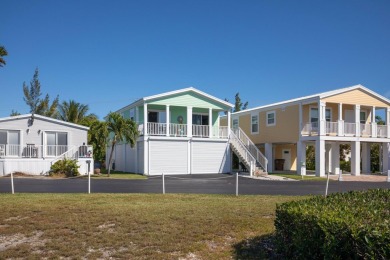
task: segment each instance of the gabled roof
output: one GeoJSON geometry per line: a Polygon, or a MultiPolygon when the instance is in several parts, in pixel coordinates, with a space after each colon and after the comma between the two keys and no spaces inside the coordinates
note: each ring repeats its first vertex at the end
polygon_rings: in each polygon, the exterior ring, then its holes
{"type": "Polygon", "coordinates": [[[143,105],[145,102],[160,98],[166,97],[179,94],[188,92],[192,92],[205,97],[211,100],[221,104],[228,107],[232,108],[234,105],[228,102],[215,97],[208,94],[197,89],[193,87],[187,87],[189,88],[185,88],[173,91],[163,93],[155,95],[144,97],[140,99],[139,99],[132,103],[116,111],[118,112],[134,106],[143,105]]]}
{"type": "Polygon", "coordinates": [[[30,118],[32,117],[51,122],[59,124],[66,125],[71,127],[78,128],[86,130],[89,130],[89,127],[83,126],[81,125],[68,122],[67,122],[60,120],[36,114],[22,114],[24,115],[12,116],[8,117],[0,118],[0,123],[5,121],[9,121],[23,119],[30,118]]]}
{"type": "Polygon", "coordinates": [[[367,88],[360,84],[348,87],[330,91],[320,93],[312,95],[302,97],[280,102],[274,103],[267,105],[252,108],[237,112],[233,113],[236,114],[242,114],[257,110],[261,110],[268,109],[276,107],[283,107],[297,104],[303,102],[307,102],[312,101],[314,102],[324,98],[336,95],[350,91],[354,90],[359,89],[370,94],[384,102],[389,104],[390,106],[390,100],[367,88]]]}

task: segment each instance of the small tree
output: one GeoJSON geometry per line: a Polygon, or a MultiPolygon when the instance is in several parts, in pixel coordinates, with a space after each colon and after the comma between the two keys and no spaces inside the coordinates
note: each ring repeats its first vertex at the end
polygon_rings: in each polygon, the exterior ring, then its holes
{"type": "Polygon", "coordinates": [[[235,96],[235,104],[233,112],[238,112],[244,110],[246,110],[248,106],[248,101],[244,103],[241,102],[241,99],[239,95],[239,92],[237,92],[235,96]]]}
{"type": "Polygon", "coordinates": [[[57,108],[59,101],[58,95],[54,100],[50,106],[50,101],[48,93],[44,99],[40,99],[41,94],[41,85],[39,79],[39,72],[37,67],[34,73],[33,78],[30,82],[30,87],[24,81],[23,86],[24,100],[30,108],[30,113],[35,114],[51,117],[57,117],[57,108]]]}
{"type": "Polygon", "coordinates": [[[0,46],[0,67],[4,67],[2,66],[6,65],[6,61],[3,58],[3,57],[8,55],[8,53],[4,46],[0,46]]]}
{"type": "Polygon", "coordinates": [[[14,110],[12,110],[10,116],[13,117],[11,116],[16,116],[21,115],[18,111],[14,110]]]}
{"type": "Polygon", "coordinates": [[[108,176],[110,176],[110,172],[111,168],[112,158],[115,146],[119,142],[123,142],[129,144],[133,148],[139,135],[136,123],[132,120],[123,118],[120,114],[116,113],[110,112],[107,117],[106,124],[109,135],[108,143],[111,143],[111,149],[108,164],[108,176]]]}
{"type": "Polygon", "coordinates": [[[79,103],[74,100],[69,100],[69,102],[65,101],[64,101],[59,105],[59,109],[58,113],[59,119],[63,120],[64,121],[79,124],[84,124],[88,121],[92,121],[98,118],[95,114],[88,113],[89,109],[89,107],[90,106],[79,103]]]}
{"type": "Polygon", "coordinates": [[[95,118],[94,120],[84,120],[83,125],[90,127],[90,129],[88,132],[88,143],[93,146],[93,156],[95,161],[103,162],[105,158],[106,150],[106,143],[108,135],[108,132],[106,122],[104,122],[100,121],[95,118]]]}

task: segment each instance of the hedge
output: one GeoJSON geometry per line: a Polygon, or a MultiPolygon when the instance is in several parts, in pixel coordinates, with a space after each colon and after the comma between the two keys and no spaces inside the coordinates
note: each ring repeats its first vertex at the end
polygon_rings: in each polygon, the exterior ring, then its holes
{"type": "Polygon", "coordinates": [[[364,191],[355,191],[333,194],[325,198],[320,196],[305,200],[285,203],[277,206],[275,224],[276,229],[275,238],[276,251],[285,258],[296,259],[390,259],[390,190],[379,189],[364,191]]]}

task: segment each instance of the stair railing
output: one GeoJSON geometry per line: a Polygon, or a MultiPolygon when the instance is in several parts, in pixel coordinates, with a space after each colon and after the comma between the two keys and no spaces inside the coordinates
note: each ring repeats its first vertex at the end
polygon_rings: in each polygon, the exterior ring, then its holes
{"type": "Polygon", "coordinates": [[[245,146],[252,155],[264,170],[266,173],[267,171],[268,160],[261,152],[251,140],[245,133],[241,128],[237,127],[238,128],[233,128],[232,131],[245,146]]]}

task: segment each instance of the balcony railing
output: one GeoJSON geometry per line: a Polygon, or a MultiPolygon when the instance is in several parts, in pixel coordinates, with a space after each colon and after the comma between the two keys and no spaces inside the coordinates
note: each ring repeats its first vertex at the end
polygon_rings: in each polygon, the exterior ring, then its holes
{"type": "MultiPolygon", "coordinates": [[[[164,123],[156,123],[149,122],[147,125],[147,134],[151,136],[159,136],[182,137],[188,137],[188,131],[187,124],[176,124],[172,123],[168,124],[164,123]],[[169,133],[168,131],[167,125],[169,125],[169,133]]],[[[210,127],[207,125],[192,125],[192,136],[200,138],[210,138],[210,127]]],[[[228,127],[212,127],[212,134],[211,138],[228,138],[228,127]]],[[[144,124],[139,124],[138,129],[140,135],[144,135],[144,124]]]]}
{"type": "Polygon", "coordinates": [[[325,135],[342,136],[353,136],[379,138],[390,138],[389,128],[387,125],[365,124],[361,124],[351,123],[340,121],[342,122],[327,122],[324,124],[319,124],[322,126],[326,125],[323,132],[320,131],[318,122],[308,123],[303,126],[301,133],[303,135],[319,135],[320,133],[325,135]]]}
{"type": "Polygon", "coordinates": [[[93,147],[88,145],[78,147],[65,145],[34,145],[32,144],[22,145],[0,144],[0,158],[34,158],[57,157],[65,154],[71,150],[74,151],[72,157],[77,158],[88,158],[93,156],[93,147]]]}

